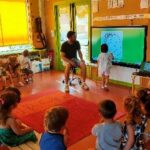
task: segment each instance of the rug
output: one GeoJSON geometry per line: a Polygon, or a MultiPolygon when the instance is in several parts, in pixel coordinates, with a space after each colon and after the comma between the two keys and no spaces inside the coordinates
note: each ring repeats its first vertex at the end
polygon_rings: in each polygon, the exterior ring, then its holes
{"type": "MultiPolygon", "coordinates": [[[[91,102],[85,101],[85,100],[65,93],[55,90],[52,90],[45,92],[44,91],[34,95],[28,97],[29,100],[26,98],[21,101],[24,101],[18,105],[17,109],[12,113],[14,114],[16,118],[20,119],[22,122],[31,127],[36,131],[40,133],[44,131],[43,122],[45,112],[50,108],[54,107],[55,106],[63,106],[68,109],[69,113],[69,118],[67,124],[70,134],[70,140],[69,145],[71,145],[82,139],[87,136],[90,135],[92,126],[98,122],[99,122],[100,118],[98,112],[97,105],[91,102]]],[[[119,119],[121,117],[125,115],[125,113],[119,112],[118,112],[115,118],[119,119]]]]}

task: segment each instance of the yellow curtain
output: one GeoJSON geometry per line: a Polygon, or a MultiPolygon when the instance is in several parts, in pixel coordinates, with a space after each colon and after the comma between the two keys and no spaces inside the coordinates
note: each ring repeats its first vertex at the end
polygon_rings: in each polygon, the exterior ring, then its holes
{"type": "Polygon", "coordinates": [[[25,44],[29,43],[28,23],[27,14],[26,1],[24,0],[0,0],[0,46],[10,45],[25,44]]]}

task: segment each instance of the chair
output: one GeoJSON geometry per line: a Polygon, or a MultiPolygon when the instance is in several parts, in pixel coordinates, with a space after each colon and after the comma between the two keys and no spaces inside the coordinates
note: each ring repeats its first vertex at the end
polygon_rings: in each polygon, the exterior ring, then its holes
{"type": "MultiPolygon", "coordinates": [[[[76,71],[77,67],[71,67],[70,71],[71,75],[71,78],[69,78],[69,85],[72,86],[74,81],[76,81],[77,80],[80,86],[82,83],[82,82],[80,78],[76,76],[76,71]]],[[[65,79],[61,82],[64,84],[65,83],[65,79]]]]}

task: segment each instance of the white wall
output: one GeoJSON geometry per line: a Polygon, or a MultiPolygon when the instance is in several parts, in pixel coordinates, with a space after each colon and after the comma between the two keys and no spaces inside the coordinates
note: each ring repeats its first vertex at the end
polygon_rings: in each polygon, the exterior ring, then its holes
{"type": "MultiPolygon", "coordinates": [[[[124,82],[132,83],[132,78],[131,77],[132,73],[138,71],[136,69],[132,68],[124,67],[120,66],[116,66],[114,65],[111,70],[111,72],[110,79],[111,79],[124,82]]],[[[140,78],[136,78],[136,82],[134,83],[139,84],[140,84],[140,78]]]]}

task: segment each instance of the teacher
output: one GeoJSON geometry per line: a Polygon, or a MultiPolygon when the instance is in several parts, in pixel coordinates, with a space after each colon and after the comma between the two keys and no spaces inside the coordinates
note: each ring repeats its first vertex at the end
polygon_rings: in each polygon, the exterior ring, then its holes
{"type": "Polygon", "coordinates": [[[85,90],[89,90],[89,88],[86,83],[85,80],[86,82],[86,68],[85,61],[83,59],[83,55],[82,55],[80,43],[76,40],[76,33],[72,31],[69,31],[67,34],[67,36],[68,40],[62,44],[61,49],[61,57],[63,61],[63,63],[65,67],[65,92],[69,92],[69,85],[68,83],[69,79],[69,75],[71,67],[77,67],[81,68],[82,80],[82,82],[81,87],[85,90]],[[78,53],[80,60],[77,58],[77,53],[78,53]]]}

